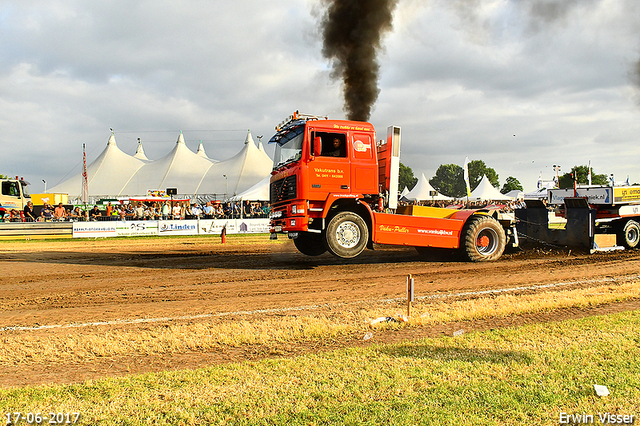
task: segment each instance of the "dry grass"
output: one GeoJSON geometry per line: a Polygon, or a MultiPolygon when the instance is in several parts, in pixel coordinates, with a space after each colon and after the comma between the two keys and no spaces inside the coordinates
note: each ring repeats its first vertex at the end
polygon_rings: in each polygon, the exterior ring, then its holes
{"type": "MultiPolygon", "coordinates": [[[[404,303],[392,304],[374,301],[355,304],[336,305],[329,310],[321,309],[296,312],[296,315],[243,315],[232,318],[212,317],[190,321],[177,321],[139,325],[97,326],[35,331],[5,331],[0,338],[0,364],[9,365],[43,363],[47,364],[74,363],[105,357],[210,351],[222,347],[236,347],[244,345],[267,345],[275,343],[297,343],[323,340],[365,332],[369,328],[372,319],[382,316],[399,316],[404,310],[404,303]]],[[[382,327],[395,326],[409,327],[539,312],[572,307],[580,308],[636,298],[640,291],[640,281],[593,286],[589,288],[569,289],[523,294],[501,294],[497,296],[463,300],[443,300],[415,304],[411,321],[397,325],[381,324],[382,327]]]]}

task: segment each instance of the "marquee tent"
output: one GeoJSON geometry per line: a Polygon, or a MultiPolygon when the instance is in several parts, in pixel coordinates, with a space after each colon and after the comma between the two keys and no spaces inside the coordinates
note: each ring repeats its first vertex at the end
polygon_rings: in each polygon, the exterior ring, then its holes
{"type": "Polygon", "coordinates": [[[491,184],[488,178],[484,175],[481,181],[475,189],[471,193],[468,200],[511,200],[512,198],[501,193],[491,184]]]}
{"type": "Polygon", "coordinates": [[[404,198],[410,201],[435,200],[452,200],[452,198],[441,194],[436,191],[430,184],[423,173],[417,183],[412,190],[405,194],[404,198]]]}
{"type": "MultiPolygon", "coordinates": [[[[269,175],[272,167],[272,161],[261,146],[257,147],[249,131],[244,144],[239,153],[227,160],[219,162],[208,158],[201,142],[196,154],[188,148],[181,133],[172,151],[156,161],[148,160],[140,143],[134,156],[126,154],[117,147],[113,132],[105,149],[87,168],[89,196],[93,198],[106,197],[138,197],[147,195],[148,190],[163,190],[167,188],[177,188],[179,194],[191,197],[228,196],[240,193],[248,189],[269,175]]],[[[80,197],[82,185],[82,174],[78,174],[51,188],[49,192],[66,193],[72,199],[80,197]]]]}

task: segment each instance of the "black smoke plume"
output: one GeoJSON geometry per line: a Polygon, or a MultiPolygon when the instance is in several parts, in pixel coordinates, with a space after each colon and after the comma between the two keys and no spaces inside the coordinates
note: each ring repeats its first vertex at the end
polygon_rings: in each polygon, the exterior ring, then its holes
{"type": "Polygon", "coordinates": [[[398,0],[324,0],[327,9],[322,21],[323,47],[322,54],[332,61],[333,78],[342,78],[345,103],[344,107],[349,120],[368,121],[374,104],[379,94],[378,82],[379,66],[376,55],[381,48],[381,39],[384,33],[392,29],[392,14],[398,0]]]}

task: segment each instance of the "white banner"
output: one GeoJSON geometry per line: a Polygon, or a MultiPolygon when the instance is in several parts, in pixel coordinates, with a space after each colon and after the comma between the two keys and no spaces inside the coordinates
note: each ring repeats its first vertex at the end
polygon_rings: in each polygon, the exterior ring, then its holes
{"type": "Polygon", "coordinates": [[[131,236],[158,235],[158,221],[153,220],[153,221],[117,221],[117,236],[131,236]]]}
{"type": "Polygon", "coordinates": [[[99,222],[73,222],[73,238],[89,238],[112,237],[116,237],[117,233],[116,222],[101,221],[99,222]]]}
{"type": "Polygon", "coordinates": [[[162,220],[157,222],[158,230],[158,235],[198,235],[198,220],[168,220],[166,221],[162,220]]]}

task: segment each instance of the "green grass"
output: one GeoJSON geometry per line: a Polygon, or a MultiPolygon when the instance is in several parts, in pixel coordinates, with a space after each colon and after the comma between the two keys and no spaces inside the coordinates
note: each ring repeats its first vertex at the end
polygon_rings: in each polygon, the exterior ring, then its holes
{"type": "Polygon", "coordinates": [[[426,425],[547,425],[558,424],[560,413],[592,414],[598,423],[598,413],[640,415],[640,335],[640,311],[554,323],[548,323],[390,345],[376,345],[366,348],[352,348],[316,355],[224,365],[196,370],[169,372],[100,380],[82,384],[0,389],[0,413],[12,411],[33,412],[76,411],[82,413],[81,424],[130,425],[251,424],[313,425],[317,424],[426,425]],[[612,393],[607,397],[596,397],[592,384],[606,385],[612,393]]]}

